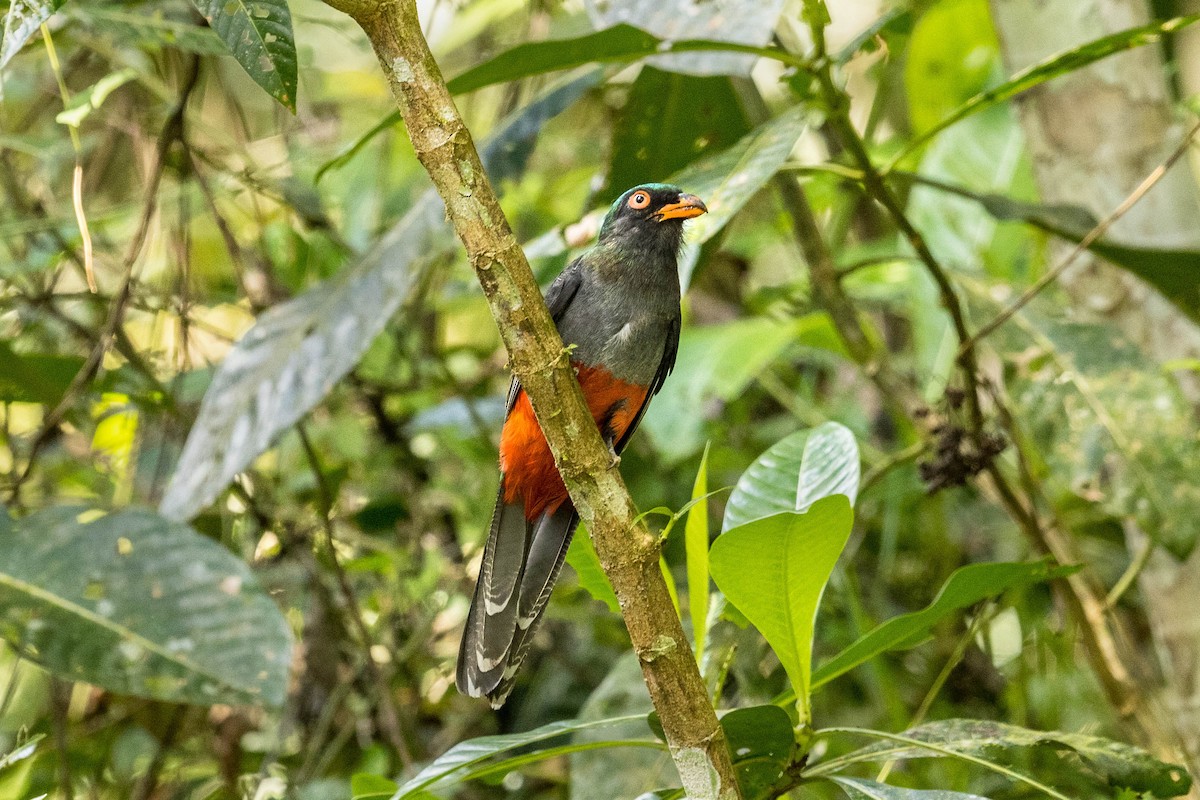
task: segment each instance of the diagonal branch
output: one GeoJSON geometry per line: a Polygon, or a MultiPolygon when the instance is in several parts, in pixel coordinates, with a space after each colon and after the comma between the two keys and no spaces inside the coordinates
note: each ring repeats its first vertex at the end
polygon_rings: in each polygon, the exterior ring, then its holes
{"type": "Polygon", "coordinates": [[[588,411],[559,337],[524,255],[501,210],[468,131],[458,113],[422,33],[414,0],[328,0],[329,4],[353,17],[371,40],[419,159],[435,184],[481,284],[509,354],[512,368],[528,395],[574,503],[593,537],[598,555],[621,603],[623,616],[688,797],[693,799],[732,800],[740,796],[727,746],[659,568],[658,540],[635,517],[634,505],[588,411]]]}

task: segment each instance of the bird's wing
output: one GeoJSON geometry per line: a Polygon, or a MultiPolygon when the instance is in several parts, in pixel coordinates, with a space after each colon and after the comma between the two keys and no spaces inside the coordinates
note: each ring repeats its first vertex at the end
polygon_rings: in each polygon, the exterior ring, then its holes
{"type": "Polygon", "coordinates": [[[654,395],[660,391],[667,377],[673,369],[677,356],[680,331],[680,320],[677,316],[669,325],[660,362],[648,389],[645,399],[627,428],[618,441],[614,443],[614,450],[619,454],[624,448],[638,427],[654,395]]]}
{"type": "MultiPolygon", "coordinates": [[[[546,290],[545,301],[553,321],[558,325],[582,285],[582,275],[580,267],[580,258],[577,258],[562,271],[546,290]]],[[[521,390],[519,379],[514,376],[511,382],[507,397],[505,415],[510,413],[521,390]]]]}

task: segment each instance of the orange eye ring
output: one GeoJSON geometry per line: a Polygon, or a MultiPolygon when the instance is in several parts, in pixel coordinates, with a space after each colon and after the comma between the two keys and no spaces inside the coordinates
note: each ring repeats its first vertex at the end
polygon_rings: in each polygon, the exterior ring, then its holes
{"type": "Polygon", "coordinates": [[[647,192],[639,190],[633,193],[627,202],[628,207],[632,209],[639,210],[646,208],[650,202],[650,196],[647,192]]]}

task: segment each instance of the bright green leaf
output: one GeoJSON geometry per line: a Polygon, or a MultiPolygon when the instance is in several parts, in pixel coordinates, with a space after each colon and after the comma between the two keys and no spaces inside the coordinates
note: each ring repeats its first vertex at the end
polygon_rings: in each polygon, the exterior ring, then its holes
{"type": "Polygon", "coordinates": [[[191,0],[237,61],[255,82],[283,105],[294,112],[296,107],[297,75],[297,60],[291,16],[287,0],[191,0]]]}
{"type": "Polygon", "coordinates": [[[852,433],[846,427],[834,422],[828,422],[810,430],[802,430],[785,437],[759,456],[741,476],[726,506],[722,530],[728,530],[756,519],[780,512],[804,510],[816,500],[832,494],[845,494],[853,504],[856,498],[860,473],[860,461],[856,442],[852,433]]]}
{"type": "Polygon", "coordinates": [[[1128,29],[1101,38],[1056,54],[1021,71],[1002,84],[976,95],[913,140],[890,163],[888,169],[909,153],[913,152],[937,134],[966,117],[1008,100],[1019,94],[1055,78],[1080,69],[1114,54],[1159,41],[1164,34],[1175,32],[1200,20],[1200,15],[1189,15],[1128,29]]]}
{"type": "Polygon", "coordinates": [[[291,656],[291,632],[278,607],[263,591],[246,565],[224,548],[182,524],[173,523],[148,510],[126,510],[105,515],[78,507],[59,507],[27,517],[0,534],[6,556],[0,564],[0,634],[25,656],[64,679],[86,681],[116,692],[176,702],[207,704],[219,702],[262,703],[276,707],[284,701],[291,656]]]}
{"type": "Polygon", "coordinates": [[[802,724],[810,720],[809,693],[814,628],[820,597],[852,530],[853,512],[845,495],[836,495],[816,501],[807,512],[774,514],[727,531],[715,540],[710,553],[712,575],[719,589],[755,625],[779,657],[797,693],[797,702],[802,724]]]}
{"type": "Polygon", "coordinates": [[[706,446],[693,486],[692,496],[693,504],[689,510],[685,525],[685,543],[689,614],[691,618],[696,655],[699,659],[703,652],[708,615],[709,596],[709,568],[708,564],[709,542],[707,471],[708,447],[706,446]]]}
{"type": "Polygon", "coordinates": [[[620,606],[601,565],[587,530],[581,526],[573,537],[566,556],[566,560],[576,573],[580,586],[595,599],[605,603],[613,613],[620,613],[620,606]]]}
{"type": "Polygon", "coordinates": [[[1015,588],[1049,580],[1073,572],[1072,568],[1054,568],[1044,561],[1024,563],[983,563],[964,566],[951,575],[930,605],[921,610],[891,618],[865,634],[844,650],[821,665],[813,674],[813,689],[817,688],[881,653],[912,646],[928,635],[933,626],[949,615],[1015,588]]]}
{"type": "Polygon", "coordinates": [[[383,776],[366,773],[361,773],[352,775],[351,782],[351,788],[352,800],[387,800],[393,796],[399,788],[398,784],[383,776]]]}

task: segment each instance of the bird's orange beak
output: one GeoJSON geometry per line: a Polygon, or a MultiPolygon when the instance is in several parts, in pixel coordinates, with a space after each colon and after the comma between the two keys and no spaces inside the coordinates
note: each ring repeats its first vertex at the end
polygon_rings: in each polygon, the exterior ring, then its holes
{"type": "Polygon", "coordinates": [[[665,205],[655,212],[657,221],[661,222],[670,219],[687,219],[697,217],[707,212],[707,207],[699,197],[688,194],[682,194],[677,202],[665,205]]]}

